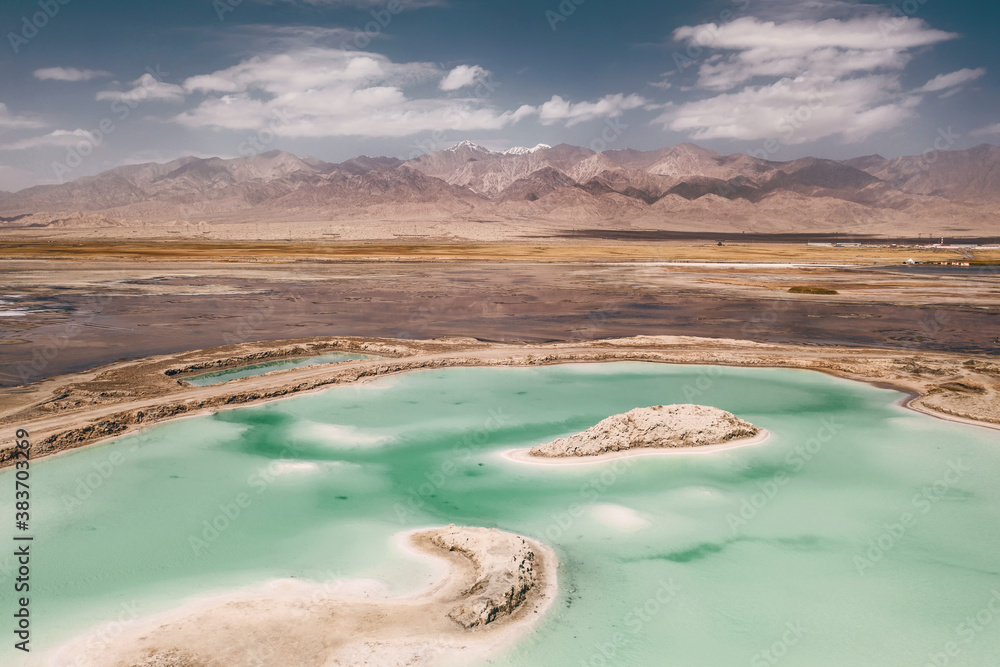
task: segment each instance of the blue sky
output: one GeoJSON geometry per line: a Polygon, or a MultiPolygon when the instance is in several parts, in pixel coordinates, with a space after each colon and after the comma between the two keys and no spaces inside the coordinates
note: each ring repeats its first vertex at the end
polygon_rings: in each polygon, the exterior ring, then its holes
{"type": "Polygon", "coordinates": [[[839,159],[877,152],[887,156],[915,154],[934,148],[966,148],[985,142],[1000,143],[1000,69],[994,31],[1000,20],[997,3],[930,0],[878,4],[833,0],[713,0],[709,2],[612,2],[605,0],[179,0],[129,3],[83,0],[5,0],[0,15],[0,191],[69,180],[123,164],[173,159],[185,155],[234,157],[277,148],[336,162],[360,154],[406,157],[468,139],[493,149],[565,142],[600,149],[653,149],[688,141],[722,152],[745,152],[781,161],[809,154],[839,159]]]}

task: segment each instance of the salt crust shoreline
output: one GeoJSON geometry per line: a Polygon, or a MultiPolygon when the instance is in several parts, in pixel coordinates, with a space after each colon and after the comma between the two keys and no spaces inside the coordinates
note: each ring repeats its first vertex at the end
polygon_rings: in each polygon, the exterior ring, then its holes
{"type": "MultiPolygon", "coordinates": [[[[0,422],[32,433],[32,458],[37,459],[142,431],[149,426],[244,405],[261,405],[288,397],[318,392],[337,385],[370,386],[370,380],[418,370],[449,367],[504,367],[632,361],[705,366],[708,378],[721,366],[810,370],[908,393],[904,408],[940,419],[1000,430],[1000,365],[982,355],[924,352],[916,356],[903,351],[861,348],[821,348],[720,339],[668,336],[639,336],[631,338],[595,341],[582,345],[566,343],[509,345],[456,338],[415,341],[358,338],[314,339],[243,344],[117,363],[16,390],[0,390],[9,407],[0,411],[0,422]],[[334,349],[380,355],[380,359],[302,367],[205,387],[184,387],[163,373],[225,359],[241,359],[288,348],[291,343],[317,353],[334,349]]],[[[0,467],[12,466],[14,446],[0,444],[0,467]]]]}
{"type": "Polygon", "coordinates": [[[283,578],[228,593],[194,598],[177,608],[127,625],[124,633],[110,641],[98,632],[88,632],[51,651],[44,664],[60,667],[219,667],[352,664],[465,665],[471,660],[487,658],[510,647],[543,617],[557,595],[557,557],[550,547],[529,538],[496,529],[451,526],[419,529],[397,534],[394,545],[409,557],[431,563],[435,581],[408,595],[389,597],[378,581],[353,579],[322,583],[283,578]]]}

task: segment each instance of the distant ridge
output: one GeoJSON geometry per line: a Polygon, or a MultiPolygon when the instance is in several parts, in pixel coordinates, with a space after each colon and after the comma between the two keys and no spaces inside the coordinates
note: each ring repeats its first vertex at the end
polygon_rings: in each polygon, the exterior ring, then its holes
{"type": "Polygon", "coordinates": [[[998,225],[997,205],[1000,201],[1000,147],[984,144],[968,150],[938,152],[933,159],[918,156],[887,159],[877,154],[839,161],[810,157],[778,163],[741,154],[723,155],[690,143],[649,151],[626,149],[599,152],[568,144],[516,147],[497,152],[466,141],[412,159],[360,156],[337,164],[276,150],[234,159],[185,157],[164,164],[150,163],[125,166],[63,184],[38,186],[12,193],[0,192],[0,228],[88,225],[95,219],[111,221],[218,221],[299,219],[320,220],[431,220],[444,225],[450,220],[546,221],[567,229],[639,224],[649,228],[773,231],[777,233],[831,232],[851,226],[905,227],[909,234],[920,232],[971,235],[995,233],[998,225]]]}

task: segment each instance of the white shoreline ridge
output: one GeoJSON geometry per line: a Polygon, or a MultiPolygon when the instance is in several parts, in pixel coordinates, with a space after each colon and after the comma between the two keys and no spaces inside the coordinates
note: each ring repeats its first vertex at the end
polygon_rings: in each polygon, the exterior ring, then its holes
{"type": "Polygon", "coordinates": [[[609,417],[584,431],[527,449],[510,450],[504,453],[505,458],[516,461],[543,464],[557,464],[588,463],[635,456],[712,452],[760,443],[769,437],[769,432],[719,408],[688,404],[677,404],[638,408],[609,417]]]}
{"type": "Polygon", "coordinates": [[[386,597],[377,581],[341,580],[323,583],[289,579],[274,580],[261,586],[191,600],[178,608],[137,621],[110,641],[94,641],[94,632],[79,636],[52,652],[47,664],[80,667],[162,667],[178,665],[281,667],[291,664],[316,667],[338,664],[462,665],[489,658],[521,638],[546,612],[557,595],[557,556],[548,546],[517,534],[489,528],[449,526],[402,532],[399,543],[404,549],[441,563],[444,576],[428,587],[404,597],[386,597]]]}

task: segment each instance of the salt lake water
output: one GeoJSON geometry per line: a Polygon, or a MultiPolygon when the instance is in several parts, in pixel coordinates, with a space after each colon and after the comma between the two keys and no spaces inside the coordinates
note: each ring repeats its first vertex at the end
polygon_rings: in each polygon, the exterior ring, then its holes
{"type": "Polygon", "coordinates": [[[191,376],[183,379],[188,383],[197,386],[203,386],[222,383],[233,379],[264,374],[274,371],[321,364],[336,363],[345,361],[370,358],[371,355],[352,353],[340,352],[314,356],[275,360],[191,376]]]}
{"type": "MultiPolygon", "coordinates": [[[[114,622],[169,609],[192,597],[286,577],[325,581],[348,578],[377,579],[400,595],[426,584],[432,569],[398,550],[392,535],[407,529],[450,523],[499,527],[550,543],[559,556],[559,598],[533,632],[491,665],[811,665],[1000,665],[1000,432],[938,420],[903,409],[897,392],[804,371],[611,363],[522,368],[460,368],[417,372],[157,426],[143,433],[32,464],[33,548],[32,574],[33,646],[37,652],[91,629],[114,634],[114,622]],[[506,460],[499,453],[580,431],[608,416],[637,407],[697,402],[722,408],[773,432],[765,444],[736,449],[564,467],[527,465],[506,460]]],[[[0,558],[1,586],[11,589],[10,556],[0,558]]],[[[0,664],[21,664],[7,640],[0,650],[0,664]]],[[[12,470],[0,471],[0,486],[12,488],[12,470]]]]}

